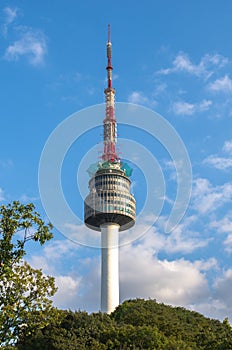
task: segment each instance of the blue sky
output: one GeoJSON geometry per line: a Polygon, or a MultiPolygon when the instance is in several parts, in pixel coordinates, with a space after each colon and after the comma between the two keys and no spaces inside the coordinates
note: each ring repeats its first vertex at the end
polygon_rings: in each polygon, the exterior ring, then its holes
{"type": "MultiPolygon", "coordinates": [[[[173,162],[163,145],[132,127],[119,126],[119,136],[138,142],[154,155],[163,173],[166,189],[163,208],[155,224],[151,225],[152,210],[134,229],[135,236],[147,229],[147,235],[120,248],[120,290],[121,300],[137,297],[154,298],[167,304],[178,305],[199,311],[208,316],[222,319],[228,316],[232,322],[232,297],[230,292],[232,280],[232,211],[231,207],[232,193],[231,173],[232,163],[232,42],[231,1],[147,1],[141,2],[123,1],[112,2],[100,1],[22,1],[2,1],[0,10],[1,60],[0,70],[1,78],[0,198],[3,204],[17,199],[23,202],[33,201],[45,218],[46,214],[41,203],[38,185],[38,169],[41,153],[48,137],[59,124],[72,114],[88,107],[104,102],[107,26],[111,22],[113,47],[114,83],[117,102],[128,102],[141,105],[162,115],[175,129],[184,143],[189,155],[192,167],[192,196],[187,210],[182,220],[170,235],[165,232],[165,226],[177,193],[177,179],[173,162]]],[[[41,249],[29,243],[27,259],[34,267],[43,268],[44,273],[55,275],[59,291],[54,300],[57,307],[97,311],[100,304],[100,250],[74,243],[55,230],[55,238],[41,249]]],[[[94,128],[74,143],[66,156],[62,171],[62,184],[65,197],[73,211],[81,215],[83,206],[82,198],[87,192],[88,174],[83,175],[81,194],[77,186],[77,172],[86,152],[97,144],[97,152],[101,151],[102,128],[94,128]]],[[[139,153],[130,159],[134,165],[132,183],[139,210],[143,207],[146,189],[146,176],[139,167],[139,153]]],[[[84,225],[79,225],[78,230],[84,236],[90,234],[84,225]]],[[[123,156],[127,148],[121,141],[118,145],[123,156]]],[[[154,191],[157,179],[154,174],[154,191]]]]}

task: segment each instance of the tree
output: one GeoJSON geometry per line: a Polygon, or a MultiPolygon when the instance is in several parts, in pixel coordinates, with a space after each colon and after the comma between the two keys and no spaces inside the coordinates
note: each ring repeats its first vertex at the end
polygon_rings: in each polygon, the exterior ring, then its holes
{"type": "Polygon", "coordinates": [[[53,277],[43,275],[41,270],[34,269],[22,259],[26,255],[25,244],[30,240],[37,241],[42,245],[53,237],[51,230],[53,225],[47,224],[41,219],[40,214],[36,212],[33,204],[24,205],[15,200],[12,204],[4,205],[0,206],[0,340],[1,348],[5,349],[16,342],[22,332],[25,334],[30,334],[36,329],[41,328],[48,324],[56,315],[56,310],[52,305],[52,301],[48,298],[53,296],[56,291],[55,283],[53,277]]]}

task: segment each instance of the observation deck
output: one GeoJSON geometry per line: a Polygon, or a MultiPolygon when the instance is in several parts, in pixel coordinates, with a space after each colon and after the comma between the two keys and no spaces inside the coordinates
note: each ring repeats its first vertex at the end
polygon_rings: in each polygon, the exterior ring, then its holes
{"type": "Polygon", "coordinates": [[[90,228],[97,231],[101,231],[100,226],[106,223],[114,223],[120,226],[119,231],[123,231],[129,229],[135,224],[136,210],[136,202],[134,197],[130,192],[130,188],[131,182],[129,178],[126,174],[126,170],[121,168],[120,162],[118,163],[105,162],[102,167],[99,168],[90,179],[89,184],[90,194],[85,198],[84,209],[84,220],[86,225],[90,228]]]}

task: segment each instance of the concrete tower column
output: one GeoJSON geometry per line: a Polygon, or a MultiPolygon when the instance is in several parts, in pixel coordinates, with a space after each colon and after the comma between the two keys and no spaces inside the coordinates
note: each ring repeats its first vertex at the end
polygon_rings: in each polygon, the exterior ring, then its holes
{"type": "Polygon", "coordinates": [[[119,267],[118,254],[119,232],[119,225],[114,223],[106,223],[100,226],[101,230],[101,253],[102,258],[101,267],[101,312],[112,313],[119,304],[119,267]]]}

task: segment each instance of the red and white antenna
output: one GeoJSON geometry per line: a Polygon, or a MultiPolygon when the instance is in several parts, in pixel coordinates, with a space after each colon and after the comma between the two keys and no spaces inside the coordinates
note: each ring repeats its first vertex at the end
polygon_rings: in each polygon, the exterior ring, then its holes
{"type": "Polygon", "coordinates": [[[108,25],[108,30],[107,53],[107,68],[106,66],[107,74],[107,87],[104,91],[105,95],[106,108],[106,112],[104,122],[104,151],[102,157],[104,161],[114,162],[119,160],[116,150],[117,134],[117,125],[115,117],[114,106],[114,102],[115,90],[112,86],[112,69],[113,71],[112,62],[112,49],[111,36],[110,25],[108,25]]]}
{"type": "Polygon", "coordinates": [[[108,88],[112,88],[112,69],[113,71],[112,62],[112,49],[111,38],[110,25],[108,25],[108,35],[107,50],[107,54],[108,64],[106,68],[107,69],[108,87],[108,88]]]}

